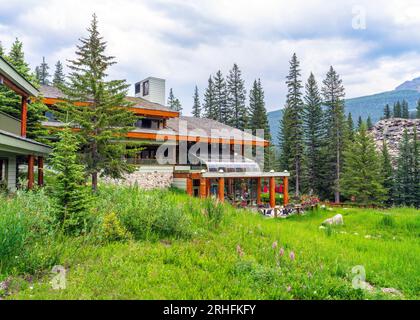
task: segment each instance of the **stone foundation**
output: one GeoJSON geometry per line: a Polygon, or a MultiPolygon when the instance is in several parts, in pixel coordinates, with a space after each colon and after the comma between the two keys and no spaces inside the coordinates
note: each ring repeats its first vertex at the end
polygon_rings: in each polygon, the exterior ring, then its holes
{"type": "Polygon", "coordinates": [[[171,187],[173,182],[173,172],[140,172],[138,171],[131,174],[125,175],[124,179],[118,179],[102,178],[101,182],[108,184],[124,186],[133,186],[137,185],[139,188],[147,190],[158,189],[165,189],[171,187]]]}

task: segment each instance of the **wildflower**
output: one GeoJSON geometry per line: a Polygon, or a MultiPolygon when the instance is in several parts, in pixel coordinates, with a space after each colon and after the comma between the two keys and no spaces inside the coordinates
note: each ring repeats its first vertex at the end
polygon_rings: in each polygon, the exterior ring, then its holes
{"type": "Polygon", "coordinates": [[[237,245],[237,249],[236,247],[237,252],[240,257],[243,257],[244,253],[240,245],[237,245]]]}
{"type": "Polygon", "coordinates": [[[312,278],[313,276],[311,272],[308,272],[308,278],[312,278]]]}
{"type": "Polygon", "coordinates": [[[279,252],[280,257],[282,257],[283,256],[285,252],[284,248],[281,248],[279,252]]]}
{"type": "Polygon", "coordinates": [[[295,253],[292,251],[290,254],[290,258],[293,262],[295,259],[295,253]]]}
{"type": "Polygon", "coordinates": [[[276,241],[272,244],[272,248],[275,249],[278,247],[278,242],[276,241]]]}
{"type": "Polygon", "coordinates": [[[292,289],[293,288],[289,285],[287,288],[287,292],[290,292],[292,289]]]}

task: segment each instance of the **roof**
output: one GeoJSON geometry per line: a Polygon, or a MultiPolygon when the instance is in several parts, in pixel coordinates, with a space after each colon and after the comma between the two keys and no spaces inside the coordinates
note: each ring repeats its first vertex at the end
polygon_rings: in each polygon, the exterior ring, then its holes
{"type": "MultiPolygon", "coordinates": [[[[169,112],[173,113],[174,111],[169,108],[169,107],[161,105],[160,104],[151,102],[142,98],[136,97],[127,97],[128,101],[135,104],[131,107],[133,108],[140,109],[155,110],[169,112]]],[[[56,87],[47,85],[42,85],[40,89],[41,94],[44,98],[55,99],[65,99],[66,97],[62,91],[56,87]]]]}
{"type": "Polygon", "coordinates": [[[29,152],[37,154],[48,154],[51,152],[52,148],[49,146],[38,142],[6,131],[0,130],[0,150],[4,150],[10,152],[20,153],[25,154],[29,152]]]}
{"type": "Polygon", "coordinates": [[[35,86],[18,72],[13,66],[2,57],[0,55],[0,76],[1,76],[10,82],[8,85],[12,85],[14,87],[13,90],[16,88],[21,91],[28,96],[37,96],[39,92],[35,86]]]}

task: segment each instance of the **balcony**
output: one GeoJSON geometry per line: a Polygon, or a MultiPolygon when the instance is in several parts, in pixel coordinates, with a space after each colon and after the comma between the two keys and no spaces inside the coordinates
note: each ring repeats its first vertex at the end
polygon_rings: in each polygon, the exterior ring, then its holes
{"type": "Polygon", "coordinates": [[[5,113],[1,112],[0,113],[0,130],[4,131],[20,136],[21,132],[21,121],[5,113]]]}

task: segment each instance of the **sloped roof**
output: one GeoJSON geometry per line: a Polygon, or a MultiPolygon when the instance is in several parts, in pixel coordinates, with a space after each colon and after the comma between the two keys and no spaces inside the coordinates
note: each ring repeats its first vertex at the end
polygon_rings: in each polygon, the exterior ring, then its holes
{"type": "Polygon", "coordinates": [[[37,96],[38,92],[37,88],[29,81],[24,77],[8,62],[4,58],[0,56],[0,75],[7,79],[16,87],[23,92],[29,96],[37,96]]]}

